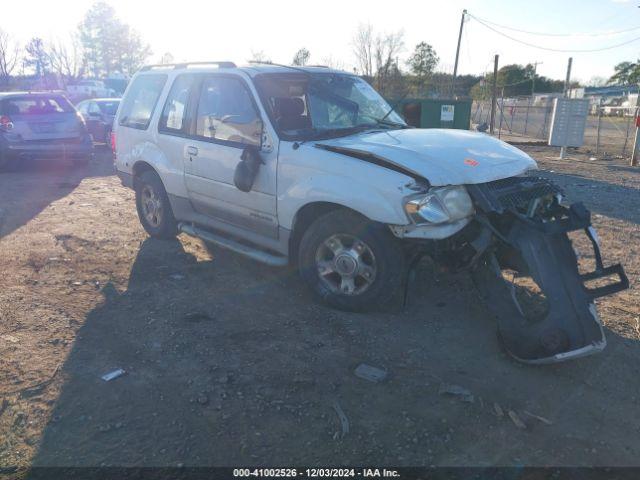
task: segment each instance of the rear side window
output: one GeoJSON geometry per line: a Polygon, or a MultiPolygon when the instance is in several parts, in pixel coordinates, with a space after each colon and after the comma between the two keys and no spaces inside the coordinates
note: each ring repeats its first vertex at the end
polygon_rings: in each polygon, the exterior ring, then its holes
{"type": "Polygon", "coordinates": [[[168,76],[155,74],[153,75],[143,75],[136,78],[127,93],[123,101],[119,121],[120,125],[138,129],[147,130],[157,102],[168,76]]]}
{"type": "Polygon", "coordinates": [[[49,97],[41,96],[34,96],[32,97],[15,97],[6,99],[0,102],[0,114],[5,115],[38,115],[49,114],[74,113],[74,108],[64,97],[54,96],[49,97]]]}
{"type": "Polygon", "coordinates": [[[175,80],[172,86],[164,106],[159,126],[159,131],[170,133],[186,133],[187,123],[187,115],[188,101],[196,78],[192,75],[180,75],[175,80]]]}

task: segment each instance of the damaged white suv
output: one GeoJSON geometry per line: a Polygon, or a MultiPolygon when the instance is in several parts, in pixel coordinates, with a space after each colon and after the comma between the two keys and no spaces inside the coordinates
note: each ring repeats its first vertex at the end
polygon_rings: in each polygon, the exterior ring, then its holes
{"type": "Polygon", "coordinates": [[[606,344],[593,299],[628,287],[621,265],[603,267],[589,212],[580,204],[563,207],[559,189],[544,179],[526,174],[537,165],[527,154],[488,135],[466,131],[410,128],[368,83],[354,75],[325,68],[252,65],[240,68],[229,62],[144,67],[132,80],[120,106],[114,128],[117,171],[124,184],[135,189],[140,222],[151,236],[168,239],[183,231],[274,266],[296,265],[311,290],[326,303],[341,309],[362,310],[388,300],[406,281],[408,268],[424,254],[452,269],[468,269],[498,320],[499,335],[508,351],[522,361],[539,363],[557,361],[601,350],[606,344]],[[593,243],[597,270],[582,275],[566,232],[583,228],[593,243]],[[584,282],[617,275],[616,282],[588,289],[584,282]],[[536,291],[537,301],[529,306],[531,295],[520,295],[522,289],[536,291]]]}

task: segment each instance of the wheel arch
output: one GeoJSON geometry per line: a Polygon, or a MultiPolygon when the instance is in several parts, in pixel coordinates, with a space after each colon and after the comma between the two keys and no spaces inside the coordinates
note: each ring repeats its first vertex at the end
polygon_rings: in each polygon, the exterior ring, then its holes
{"type": "Polygon", "coordinates": [[[158,171],[148,162],[143,160],[139,160],[133,165],[132,169],[133,179],[133,185],[135,190],[138,180],[143,173],[150,171],[156,174],[160,179],[162,181],[158,171]]]}
{"type": "Polygon", "coordinates": [[[324,201],[315,201],[303,205],[294,215],[291,234],[289,240],[289,257],[291,263],[296,264],[298,257],[298,251],[301,239],[306,231],[316,219],[330,212],[338,210],[344,210],[352,212],[370,221],[371,221],[367,216],[356,210],[345,205],[337,203],[324,201]]]}

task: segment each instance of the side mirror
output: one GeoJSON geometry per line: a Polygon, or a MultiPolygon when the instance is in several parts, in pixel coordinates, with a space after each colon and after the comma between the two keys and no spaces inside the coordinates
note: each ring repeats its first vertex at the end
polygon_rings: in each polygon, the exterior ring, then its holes
{"type": "Polygon", "coordinates": [[[234,174],[234,183],[237,188],[243,192],[247,192],[251,191],[253,185],[261,164],[263,163],[258,147],[254,146],[246,146],[241,155],[241,159],[236,168],[234,174]]]}

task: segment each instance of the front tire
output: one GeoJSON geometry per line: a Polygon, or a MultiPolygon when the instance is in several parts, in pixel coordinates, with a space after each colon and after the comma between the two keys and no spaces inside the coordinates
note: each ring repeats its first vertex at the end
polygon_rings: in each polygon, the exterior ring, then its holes
{"type": "Polygon", "coordinates": [[[136,199],[136,205],[139,218],[142,225],[149,235],[155,238],[166,239],[176,238],[177,232],[177,223],[174,217],[166,191],[159,176],[154,171],[146,171],[136,179],[135,185],[136,199]]]}
{"type": "Polygon", "coordinates": [[[388,302],[393,296],[401,284],[405,268],[405,257],[399,241],[383,226],[370,221],[362,216],[348,210],[335,210],[320,217],[306,230],[300,243],[299,254],[299,269],[301,275],[315,295],[322,301],[335,308],[348,311],[365,311],[388,302]]]}

